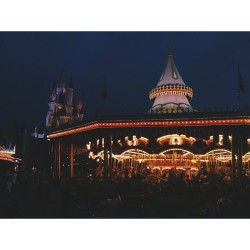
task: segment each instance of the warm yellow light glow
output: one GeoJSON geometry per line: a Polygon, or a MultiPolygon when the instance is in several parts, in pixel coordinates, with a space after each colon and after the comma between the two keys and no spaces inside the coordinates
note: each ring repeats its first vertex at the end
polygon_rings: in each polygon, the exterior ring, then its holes
{"type": "Polygon", "coordinates": [[[156,166],[157,167],[153,167],[153,170],[158,169],[156,170],[161,170],[161,168],[156,166]]]}
{"type": "Polygon", "coordinates": [[[92,151],[89,153],[89,158],[95,159],[97,156],[96,157],[92,151]]]}
{"type": "Polygon", "coordinates": [[[198,171],[199,169],[195,167],[193,167],[192,166],[191,171],[198,171]]]}
{"type": "Polygon", "coordinates": [[[150,100],[152,100],[159,96],[170,94],[178,94],[187,96],[191,98],[192,98],[193,94],[193,92],[191,88],[186,86],[180,85],[166,85],[164,86],[159,86],[150,91],[149,96],[150,100]]]}
{"type": "Polygon", "coordinates": [[[137,138],[134,134],[131,141],[130,139],[129,141],[128,137],[125,137],[125,140],[128,146],[137,146],[139,143],[137,138]]]}
{"type": "Polygon", "coordinates": [[[218,143],[221,147],[223,144],[223,135],[219,135],[219,141],[218,143]]]}
{"type": "Polygon", "coordinates": [[[86,145],[87,150],[90,150],[91,146],[91,142],[90,142],[87,144],[86,145]]]}
{"type": "Polygon", "coordinates": [[[166,150],[160,153],[162,155],[164,155],[169,152],[173,151],[182,152],[186,152],[181,156],[185,155],[189,155],[187,154],[195,155],[193,153],[187,150],[186,150],[179,148],[173,148],[166,150]]]}
{"type": "Polygon", "coordinates": [[[148,144],[149,139],[145,137],[141,137],[140,136],[139,141],[145,144],[148,144]]]}
{"type": "Polygon", "coordinates": [[[20,162],[21,160],[21,159],[13,157],[15,149],[15,147],[13,151],[3,150],[0,151],[0,159],[3,160],[9,161],[12,162],[20,162]]]}
{"type": "Polygon", "coordinates": [[[224,125],[250,125],[250,119],[235,119],[219,120],[211,119],[209,120],[199,120],[179,121],[181,120],[165,121],[161,120],[156,122],[151,121],[137,122],[124,122],[126,121],[120,122],[121,121],[106,122],[98,123],[98,122],[90,124],[85,124],[78,127],[61,130],[53,132],[47,135],[47,138],[50,139],[58,137],[65,136],[69,135],[83,132],[100,128],[113,128],[120,127],[118,128],[133,127],[165,127],[186,126],[184,127],[199,125],[199,126],[224,125]]]}
{"type": "Polygon", "coordinates": [[[206,153],[205,156],[214,155],[219,155],[223,153],[226,154],[230,154],[232,153],[228,150],[224,149],[214,149],[216,150],[212,150],[206,153]]]}
{"type": "Polygon", "coordinates": [[[172,145],[181,145],[182,143],[182,142],[179,136],[175,136],[173,137],[172,138],[172,145]]]}

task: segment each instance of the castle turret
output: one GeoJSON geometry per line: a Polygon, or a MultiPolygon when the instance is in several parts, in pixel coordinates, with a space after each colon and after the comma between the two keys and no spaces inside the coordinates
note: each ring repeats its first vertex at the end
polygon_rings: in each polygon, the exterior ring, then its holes
{"type": "Polygon", "coordinates": [[[56,81],[54,80],[51,91],[50,101],[49,105],[49,109],[54,112],[55,112],[56,98],[56,81]]]}
{"type": "Polygon", "coordinates": [[[56,107],[56,82],[54,79],[54,82],[53,82],[51,91],[50,100],[48,104],[49,108],[48,113],[47,111],[46,122],[46,127],[50,127],[53,123],[54,119],[54,115],[56,107]]]}
{"type": "Polygon", "coordinates": [[[67,104],[68,106],[72,106],[73,104],[73,82],[72,77],[71,77],[68,89],[67,90],[67,104]]]}
{"type": "Polygon", "coordinates": [[[66,100],[66,115],[70,117],[72,116],[73,108],[73,83],[72,76],[70,80],[69,87],[67,88],[66,97],[67,97],[66,100]]]}
{"type": "Polygon", "coordinates": [[[72,76],[69,83],[69,84],[67,88],[65,88],[63,72],[62,71],[59,82],[56,86],[56,82],[54,82],[52,88],[50,97],[49,108],[46,118],[46,127],[48,128],[52,126],[58,127],[64,124],[69,124],[83,119],[83,106],[81,98],[81,94],[79,100],[75,106],[74,101],[74,93],[72,76]]]}
{"type": "Polygon", "coordinates": [[[64,76],[63,71],[62,71],[59,81],[58,85],[57,83],[56,92],[56,99],[57,107],[57,111],[61,109],[65,104],[66,98],[65,99],[66,88],[65,90],[64,76]]]}
{"type": "Polygon", "coordinates": [[[162,113],[181,112],[188,112],[193,110],[189,102],[193,95],[193,92],[191,88],[186,86],[184,82],[175,65],[171,48],[170,48],[168,52],[168,56],[166,65],[159,81],[157,85],[154,89],[149,92],[149,96],[150,100],[154,101],[153,105],[150,112],[162,113]]]}

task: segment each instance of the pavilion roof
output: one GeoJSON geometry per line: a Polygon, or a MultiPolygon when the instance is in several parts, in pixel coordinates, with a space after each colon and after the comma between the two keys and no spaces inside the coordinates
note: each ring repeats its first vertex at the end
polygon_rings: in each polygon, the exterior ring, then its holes
{"type": "Polygon", "coordinates": [[[157,85],[158,86],[160,86],[170,84],[178,84],[185,85],[185,84],[174,62],[174,60],[171,48],[169,48],[167,60],[166,64],[160,79],[157,85]]]}

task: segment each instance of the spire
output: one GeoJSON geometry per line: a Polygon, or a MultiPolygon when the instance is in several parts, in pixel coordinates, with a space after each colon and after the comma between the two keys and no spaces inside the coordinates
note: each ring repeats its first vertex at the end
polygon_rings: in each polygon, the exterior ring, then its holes
{"type": "Polygon", "coordinates": [[[168,53],[167,62],[165,66],[164,70],[158,83],[156,87],[150,91],[149,96],[150,100],[154,101],[151,111],[155,112],[161,112],[165,113],[174,112],[188,112],[191,110],[193,110],[189,102],[193,95],[192,89],[186,86],[175,65],[173,57],[172,48],[171,43],[168,49],[168,53]]]}
{"type": "Polygon", "coordinates": [[[169,45],[167,61],[164,69],[159,82],[158,82],[157,86],[159,86],[171,84],[178,84],[185,85],[185,84],[175,65],[173,57],[172,48],[171,44],[169,45]]]}
{"type": "Polygon", "coordinates": [[[61,72],[59,77],[59,81],[57,85],[57,96],[58,100],[57,98],[58,103],[64,103],[65,101],[65,96],[64,96],[66,91],[65,87],[64,74],[64,70],[62,66],[61,72]]]}
{"type": "Polygon", "coordinates": [[[168,56],[173,56],[172,51],[172,45],[170,41],[168,51],[168,56]]]}

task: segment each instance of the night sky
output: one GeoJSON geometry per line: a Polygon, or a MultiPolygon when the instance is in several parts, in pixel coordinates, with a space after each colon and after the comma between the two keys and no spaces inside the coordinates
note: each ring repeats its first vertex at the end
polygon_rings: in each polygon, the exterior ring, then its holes
{"type": "Polygon", "coordinates": [[[2,132],[16,121],[25,124],[31,131],[36,124],[45,121],[51,87],[54,79],[58,79],[63,68],[67,86],[72,75],[77,100],[81,90],[85,117],[89,118],[99,112],[103,106],[101,94],[105,80],[107,88],[108,96],[106,102],[106,111],[123,113],[138,112],[147,112],[152,105],[148,97],[148,93],[158,82],[166,62],[168,47],[171,40],[175,63],[186,85],[193,87],[194,95],[191,104],[194,108],[199,109],[205,107],[217,108],[236,105],[236,92],[238,79],[237,68],[239,63],[246,86],[246,90],[241,97],[242,105],[250,104],[248,96],[250,92],[250,32],[6,32],[0,32],[0,77],[1,89],[0,93],[1,117],[0,128],[2,132]]]}

